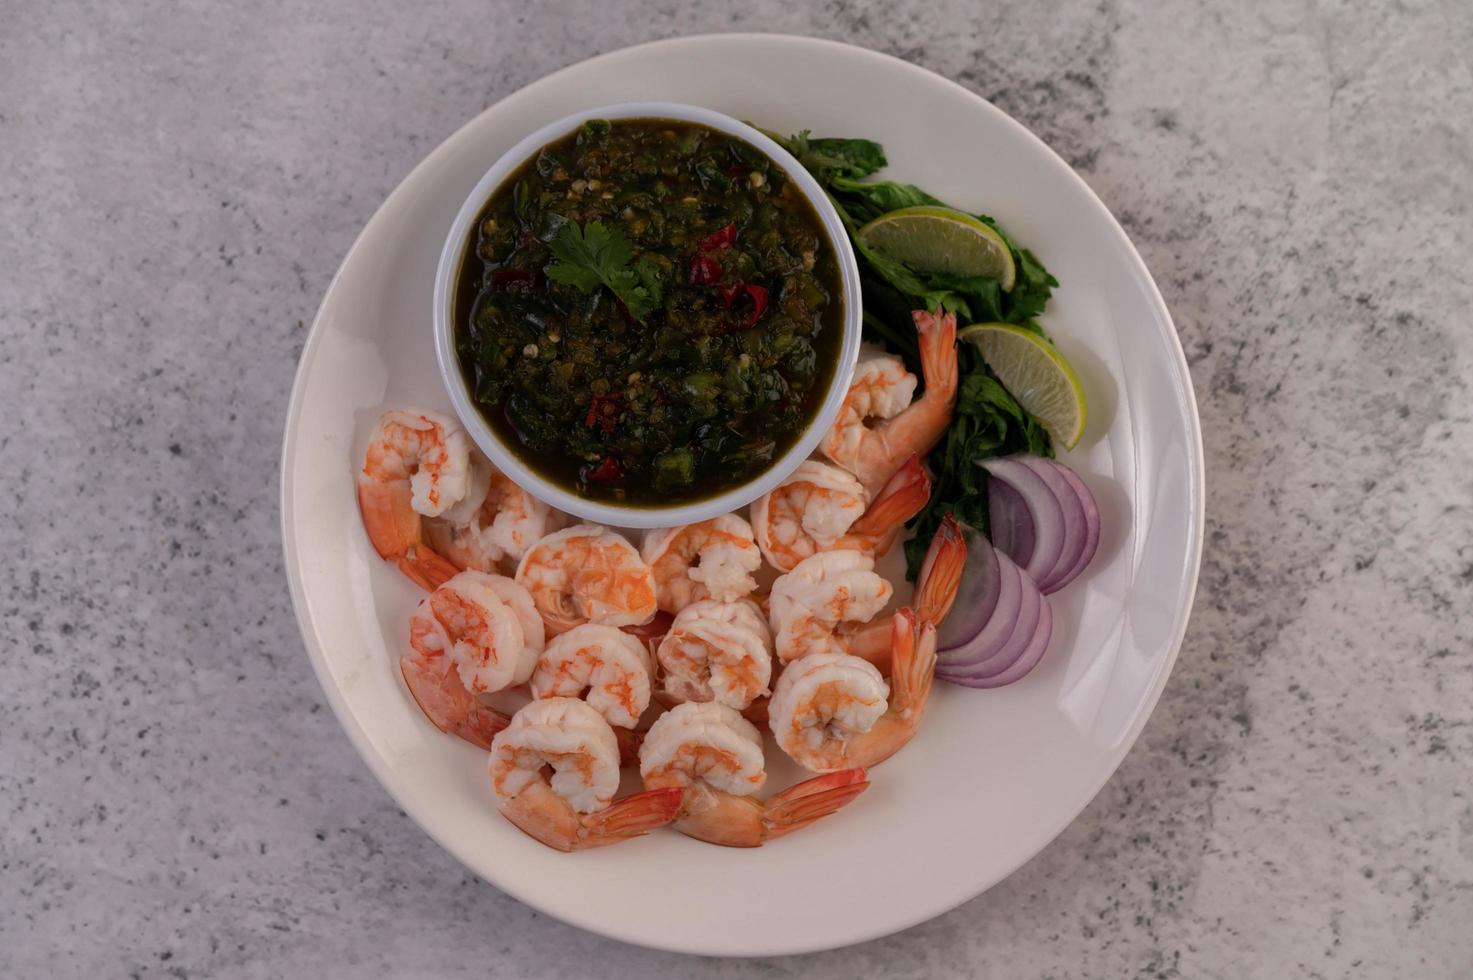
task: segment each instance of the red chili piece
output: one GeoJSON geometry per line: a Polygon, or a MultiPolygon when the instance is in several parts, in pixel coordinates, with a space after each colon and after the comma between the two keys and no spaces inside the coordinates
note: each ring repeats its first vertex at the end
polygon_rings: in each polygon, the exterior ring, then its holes
{"type": "Polygon", "coordinates": [[[692,259],[690,274],[690,284],[695,285],[713,285],[719,281],[723,273],[722,266],[716,260],[705,254],[699,254],[692,259]]]}
{"type": "Polygon", "coordinates": [[[596,469],[591,472],[589,479],[603,483],[611,482],[620,478],[622,471],[617,461],[612,457],[605,457],[596,469]]]}
{"type": "Polygon", "coordinates": [[[534,270],[508,269],[499,269],[492,272],[492,282],[494,287],[501,288],[515,284],[525,285],[529,288],[535,287],[537,274],[534,270]]]}
{"type": "Polygon", "coordinates": [[[753,311],[746,322],[749,327],[754,326],[769,304],[769,291],[760,285],[748,284],[743,288],[753,302],[753,311]]]}
{"type": "Polygon", "coordinates": [[[596,424],[600,426],[605,434],[612,432],[616,423],[617,407],[622,398],[617,394],[594,394],[591,399],[585,421],[585,426],[591,428],[596,424]],[[614,406],[615,412],[605,411],[605,406],[614,406]]]}
{"type": "Polygon", "coordinates": [[[744,294],[751,299],[753,307],[741,329],[747,329],[754,326],[769,304],[770,295],[768,289],[759,285],[738,282],[722,288],[723,309],[730,310],[734,303],[744,294]]]}
{"type": "Polygon", "coordinates": [[[738,230],[733,222],[702,239],[698,245],[698,251],[703,253],[717,250],[733,245],[738,230]]]}

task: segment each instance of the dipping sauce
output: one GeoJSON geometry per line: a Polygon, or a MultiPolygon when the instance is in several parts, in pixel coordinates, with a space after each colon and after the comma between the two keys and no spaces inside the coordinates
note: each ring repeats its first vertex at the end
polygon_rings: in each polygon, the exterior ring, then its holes
{"type": "Polygon", "coordinates": [[[792,445],[816,415],[834,370],[842,338],[844,313],[837,258],[817,214],[787,174],[753,145],[705,126],[660,119],[593,120],[545,148],[504,182],[484,208],[458,274],[454,319],[459,363],[479,410],[504,443],[542,477],[581,495],[602,501],[664,506],[708,497],[752,480],[792,445]]]}

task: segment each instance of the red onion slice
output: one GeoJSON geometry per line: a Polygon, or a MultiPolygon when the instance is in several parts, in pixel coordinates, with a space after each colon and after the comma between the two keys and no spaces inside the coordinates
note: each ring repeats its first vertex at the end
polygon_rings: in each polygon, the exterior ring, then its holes
{"type": "Polygon", "coordinates": [[[971,528],[964,528],[963,532],[967,547],[967,558],[955,600],[937,635],[937,645],[940,650],[961,646],[981,632],[993,615],[1001,593],[1002,575],[996,550],[984,537],[971,528]]]}
{"type": "MultiPolygon", "coordinates": [[[[944,662],[947,672],[959,676],[982,677],[1006,671],[1028,648],[1034,637],[1046,600],[1031,579],[1020,572],[1018,579],[1021,586],[1021,599],[1018,610],[1005,639],[988,650],[974,648],[968,656],[950,656],[944,662]]],[[[938,666],[944,663],[938,654],[938,666]]]]}
{"type": "Polygon", "coordinates": [[[1008,668],[998,673],[984,677],[970,672],[956,673],[951,669],[938,666],[936,676],[940,679],[966,686],[978,688],[996,688],[1016,682],[1028,674],[1039,663],[1046,652],[1051,639],[1053,622],[1051,608],[1045,599],[1042,604],[1040,618],[1030,643],[1008,668]]]}
{"type": "MultiPolygon", "coordinates": [[[[1026,577],[1006,556],[985,544],[979,538],[977,551],[993,551],[998,569],[998,594],[991,613],[980,630],[964,642],[938,651],[938,662],[955,663],[973,662],[990,656],[997,652],[1010,637],[1019,615],[1025,589],[1026,577]]],[[[951,618],[959,616],[955,608],[951,618]]]]}
{"type": "Polygon", "coordinates": [[[1032,516],[1023,497],[1008,484],[990,475],[987,480],[988,512],[991,539],[994,546],[1021,567],[1026,565],[1034,549],[1035,535],[1032,516]]]}
{"type": "Polygon", "coordinates": [[[1023,498],[1031,515],[1035,537],[1034,548],[1022,568],[1035,582],[1041,581],[1053,568],[1060,557],[1064,542],[1065,518],[1058,499],[1045,481],[1017,456],[984,460],[980,463],[990,475],[1012,487],[1023,498]]]}
{"type": "Polygon", "coordinates": [[[1085,535],[1082,549],[1078,558],[1046,592],[1056,591],[1071,582],[1081,574],[1096,554],[1101,532],[1100,516],[1097,503],[1092,493],[1082,479],[1071,468],[1055,460],[1050,462],[1068,483],[1081,504],[1085,522],[1085,535]]]}
{"type": "Polygon", "coordinates": [[[1077,494],[1052,460],[1036,456],[1021,456],[1017,459],[1043,480],[1059,504],[1063,520],[1063,541],[1060,552],[1053,566],[1040,578],[1036,579],[1039,588],[1046,594],[1056,590],[1062,578],[1076,563],[1085,546],[1086,535],[1085,516],[1082,504],[1077,494]]]}

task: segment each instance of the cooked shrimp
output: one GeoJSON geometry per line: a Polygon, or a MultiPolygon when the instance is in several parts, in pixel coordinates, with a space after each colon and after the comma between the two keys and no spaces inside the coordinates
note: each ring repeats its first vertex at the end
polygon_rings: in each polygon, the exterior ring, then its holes
{"type": "Polygon", "coordinates": [[[420,663],[428,665],[446,657],[453,664],[468,692],[474,696],[493,693],[528,680],[544,644],[540,619],[533,623],[526,617],[531,597],[512,580],[479,572],[460,572],[421,601],[410,621],[410,645],[420,663]]]}
{"type": "Polygon", "coordinates": [[[770,595],[770,620],[775,632],[775,652],[782,663],[820,652],[842,652],[842,646],[835,633],[843,623],[867,623],[889,602],[893,589],[889,582],[874,572],[874,559],[858,551],[841,550],[820,552],[803,560],[793,570],[775,580],[770,595]]]}
{"type": "Polygon", "coordinates": [[[514,715],[505,729],[495,736],[491,746],[490,772],[499,810],[522,831],[549,846],[565,852],[616,843],[670,822],[677,814],[684,791],[674,788],[649,791],[612,802],[619,783],[619,752],[614,733],[606,720],[586,703],[569,697],[532,701],[514,715]]]}
{"type": "Polygon", "coordinates": [[[455,575],[458,569],[424,542],[423,518],[445,515],[477,490],[469,438],[457,422],[436,412],[391,410],[382,415],[370,440],[363,469],[357,480],[358,501],[366,532],[380,558],[395,562],[406,575],[426,589],[433,589],[455,575]]]}
{"type": "Polygon", "coordinates": [[[612,725],[632,729],[650,703],[652,671],[648,650],[640,639],[613,627],[587,623],[561,634],[548,643],[532,675],[530,689],[534,698],[579,697],[586,691],[586,701],[612,725]]]}
{"type": "MultiPolygon", "coordinates": [[[[910,603],[919,620],[929,623],[939,629],[956,598],[967,555],[965,540],[954,517],[948,513],[934,535],[918,574],[910,603]]],[[[839,630],[836,635],[844,651],[870,661],[884,674],[890,673],[892,619],[887,616],[851,631],[839,630]]]]}
{"type": "Polygon", "coordinates": [[[745,710],[758,697],[766,694],[772,671],[773,641],[771,632],[758,607],[748,599],[729,603],[706,598],[684,607],[657,648],[657,658],[663,672],[663,694],[672,702],[717,702],[745,710]]]}
{"type": "Polygon", "coordinates": [[[675,614],[694,601],[707,598],[732,601],[750,594],[757,587],[752,575],[761,565],[762,557],[757,547],[751,525],[739,515],[727,514],[691,525],[649,531],[644,540],[640,555],[653,571],[659,609],[675,614]]]}
{"type": "Polygon", "coordinates": [[[817,653],[803,658],[788,667],[780,677],[769,706],[769,725],[780,747],[799,764],[815,772],[832,772],[853,767],[872,767],[889,758],[914,736],[925,712],[933,683],[936,658],[934,625],[919,622],[911,609],[898,610],[892,621],[892,678],[889,686],[874,666],[859,658],[843,654],[817,653]]]}
{"type": "Polygon", "coordinates": [[[619,535],[598,525],[582,524],[546,535],[525,553],[517,569],[515,579],[529,590],[548,628],[556,634],[586,622],[615,626],[638,625],[651,621],[657,610],[653,574],[632,544],[619,535]]]}
{"type": "Polygon", "coordinates": [[[812,460],[803,462],[788,480],[754,502],[752,511],[758,543],[770,563],[781,571],[791,571],[800,561],[821,550],[857,550],[876,556],[887,553],[905,523],[925,506],[930,496],[930,480],[919,457],[913,454],[867,506],[868,495],[852,474],[833,466],[812,460]]]}
{"type": "Polygon", "coordinates": [[[773,566],[781,571],[789,571],[801,561],[818,551],[832,547],[864,513],[868,503],[868,495],[857,479],[845,470],[814,460],[809,460],[800,464],[784,482],[755,501],[752,507],[752,521],[761,552],[773,566]]]}
{"type": "Polygon", "coordinates": [[[508,722],[506,716],[480,703],[477,698],[527,681],[544,643],[543,625],[526,590],[508,578],[477,572],[460,572],[424,599],[410,619],[410,653],[400,659],[401,672],[411,693],[427,718],[441,730],[488,750],[493,736],[508,722]]]}
{"type": "Polygon", "coordinates": [[[939,315],[919,310],[911,313],[919,335],[919,353],[926,386],[920,399],[911,401],[917,381],[896,357],[885,355],[868,359],[859,365],[836,423],[820,445],[822,452],[835,463],[854,474],[871,493],[884,485],[911,454],[925,455],[938,442],[950,424],[957,391],[958,371],[955,343],[956,325],[954,313],[939,315]]]}
{"type": "Polygon", "coordinates": [[[485,474],[486,489],[477,504],[463,515],[451,514],[427,523],[426,538],[436,551],[461,568],[485,571],[510,570],[534,543],[566,523],[564,515],[538,500],[487,462],[472,468],[485,474]]]}
{"type": "Polygon", "coordinates": [[[906,369],[901,358],[890,354],[870,354],[857,364],[849,389],[834,425],[819,445],[824,455],[850,472],[857,472],[862,445],[870,438],[871,430],[866,424],[867,420],[881,422],[897,417],[911,405],[919,379],[906,369]]]}
{"type": "Polygon", "coordinates": [[[672,827],[693,838],[726,846],[753,847],[806,826],[846,805],[868,787],[863,769],[852,769],[811,779],[764,801],[754,798],[766,781],[765,763],[759,730],[732,708],[724,704],[687,702],[662,715],[651,727],[640,751],[640,771],[646,789],[681,788],[685,797],[672,827]]]}

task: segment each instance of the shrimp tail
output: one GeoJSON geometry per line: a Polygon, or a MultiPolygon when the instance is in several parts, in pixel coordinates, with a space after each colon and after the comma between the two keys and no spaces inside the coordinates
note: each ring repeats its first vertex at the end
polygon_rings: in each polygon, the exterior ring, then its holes
{"type": "Polygon", "coordinates": [[[950,425],[958,391],[958,373],[955,314],[948,312],[939,315],[917,309],[911,313],[918,332],[919,353],[925,386],[921,396],[899,415],[875,429],[877,449],[865,465],[861,480],[870,491],[884,486],[912,453],[924,457],[939,443],[950,425]]]}
{"type": "Polygon", "coordinates": [[[897,530],[924,508],[930,497],[931,483],[919,454],[913,453],[885,485],[861,517],[850,527],[850,533],[866,537],[880,538],[897,530]]]}
{"type": "Polygon", "coordinates": [[[671,823],[677,817],[685,792],[679,787],[669,787],[638,793],[612,803],[608,808],[583,816],[580,847],[600,846],[643,835],[654,829],[671,823]]]}
{"type": "Polygon", "coordinates": [[[620,627],[623,631],[640,639],[653,656],[656,650],[671,626],[674,618],[671,613],[661,610],[648,622],[643,624],[620,627]]]}
{"type": "Polygon", "coordinates": [[[947,513],[933,537],[917,578],[913,603],[921,621],[937,626],[943,622],[956,599],[967,556],[967,545],[954,515],[947,513]]]}
{"type": "Polygon", "coordinates": [[[922,395],[897,415],[878,424],[864,440],[861,456],[854,471],[868,491],[879,493],[913,453],[925,457],[944,436],[951,422],[958,389],[955,316],[951,312],[939,315],[917,309],[912,315],[918,334],[919,353],[925,385],[922,395]]]}
{"type": "Polygon", "coordinates": [[[420,515],[412,508],[410,487],[407,481],[382,482],[360,474],[357,483],[357,494],[363,523],[371,543],[380,557],[386,560],[397,559],[421,541],[420,515]]]}
{"type": "Polygon", "coordinates": [[[940,315],[922,310],[915,310],[911,314],[918,333],[919,354],[926,391],[923,397],[934,391],[944,394],[948,402],[954,401],[958,383],[958,363],[954,352],[957,328],[955,314],[947,310],[940,315]]]}
{"type": "Polygon", "coordinates": [[[461,570],[422,541],[422,517],[411,507],[411,491],[407,481],[382,482],[360,475],[357,492],[363,523],[371,543],[381,558],[392,561],[414,582],[429,591],[433,591],[461,570]]]}
{"type": "Polygon", "coordinates": [[[637,766],[639,761],[639,752],[644,737],[643,733],[630,729],[615,727],[613,729],[618,747],[621,766],[637,766]]]}
{"type": "MultiPolygon", "coordinates": [[[[949,514],[944,517],[933,538],[918,575],[912,599],[914,615],[921,621],[938,627],[949,612],[957,596],[967,554],[965,539],[955,518],[949,514]]],[[[893,674],[894,617],[889,620],[877,620],[843,638],[845,652],[869,661],[887,676],[893,674]]]]}
{"type": "Polygon", "coordinates": [[[397,561],[397,567],[414,582],[429,591],[433,592],[460,572],[457,566],[424,544],[417,544],[410,547],[397,561]]]}
{"type": "Polygon", "coordinates": [[[919,715],[925,711],[933,685],[936,660],[935,626],[931,623],[918,621],[916,612],[908,606],[895,612],[892,627],[891,709],[895,714],[909,717],[912,727],[919,723],[919,715]]]}
{"type": "Polygon", "coordinates": [[[412,696],[427,718],[443,732],[460,738],[481,749],[490,751],[493,737],[509,724],[510,719],[499,712],[480,704],[466,689],[453,667],[437,675],[409,656],[400,659],[401,673],[412,696]]]}
{"type": "Polygon", "coordinates": [[[865,768],[852,768],[819,776],[798,784],[774,796],[767,802],[763,818],[765,838],[769,840],[800,829],[835,812],[851,802],[869,787],[865,768]]]}
{"type": "Polygon", "coordinates": [[[865,660],[875,666],[884,675],[888,676],[891,671],[891,638],[893,626],[893,617],[873,622],[854,632],[843,636],[842,642],[845,652],[865,660]]]}

